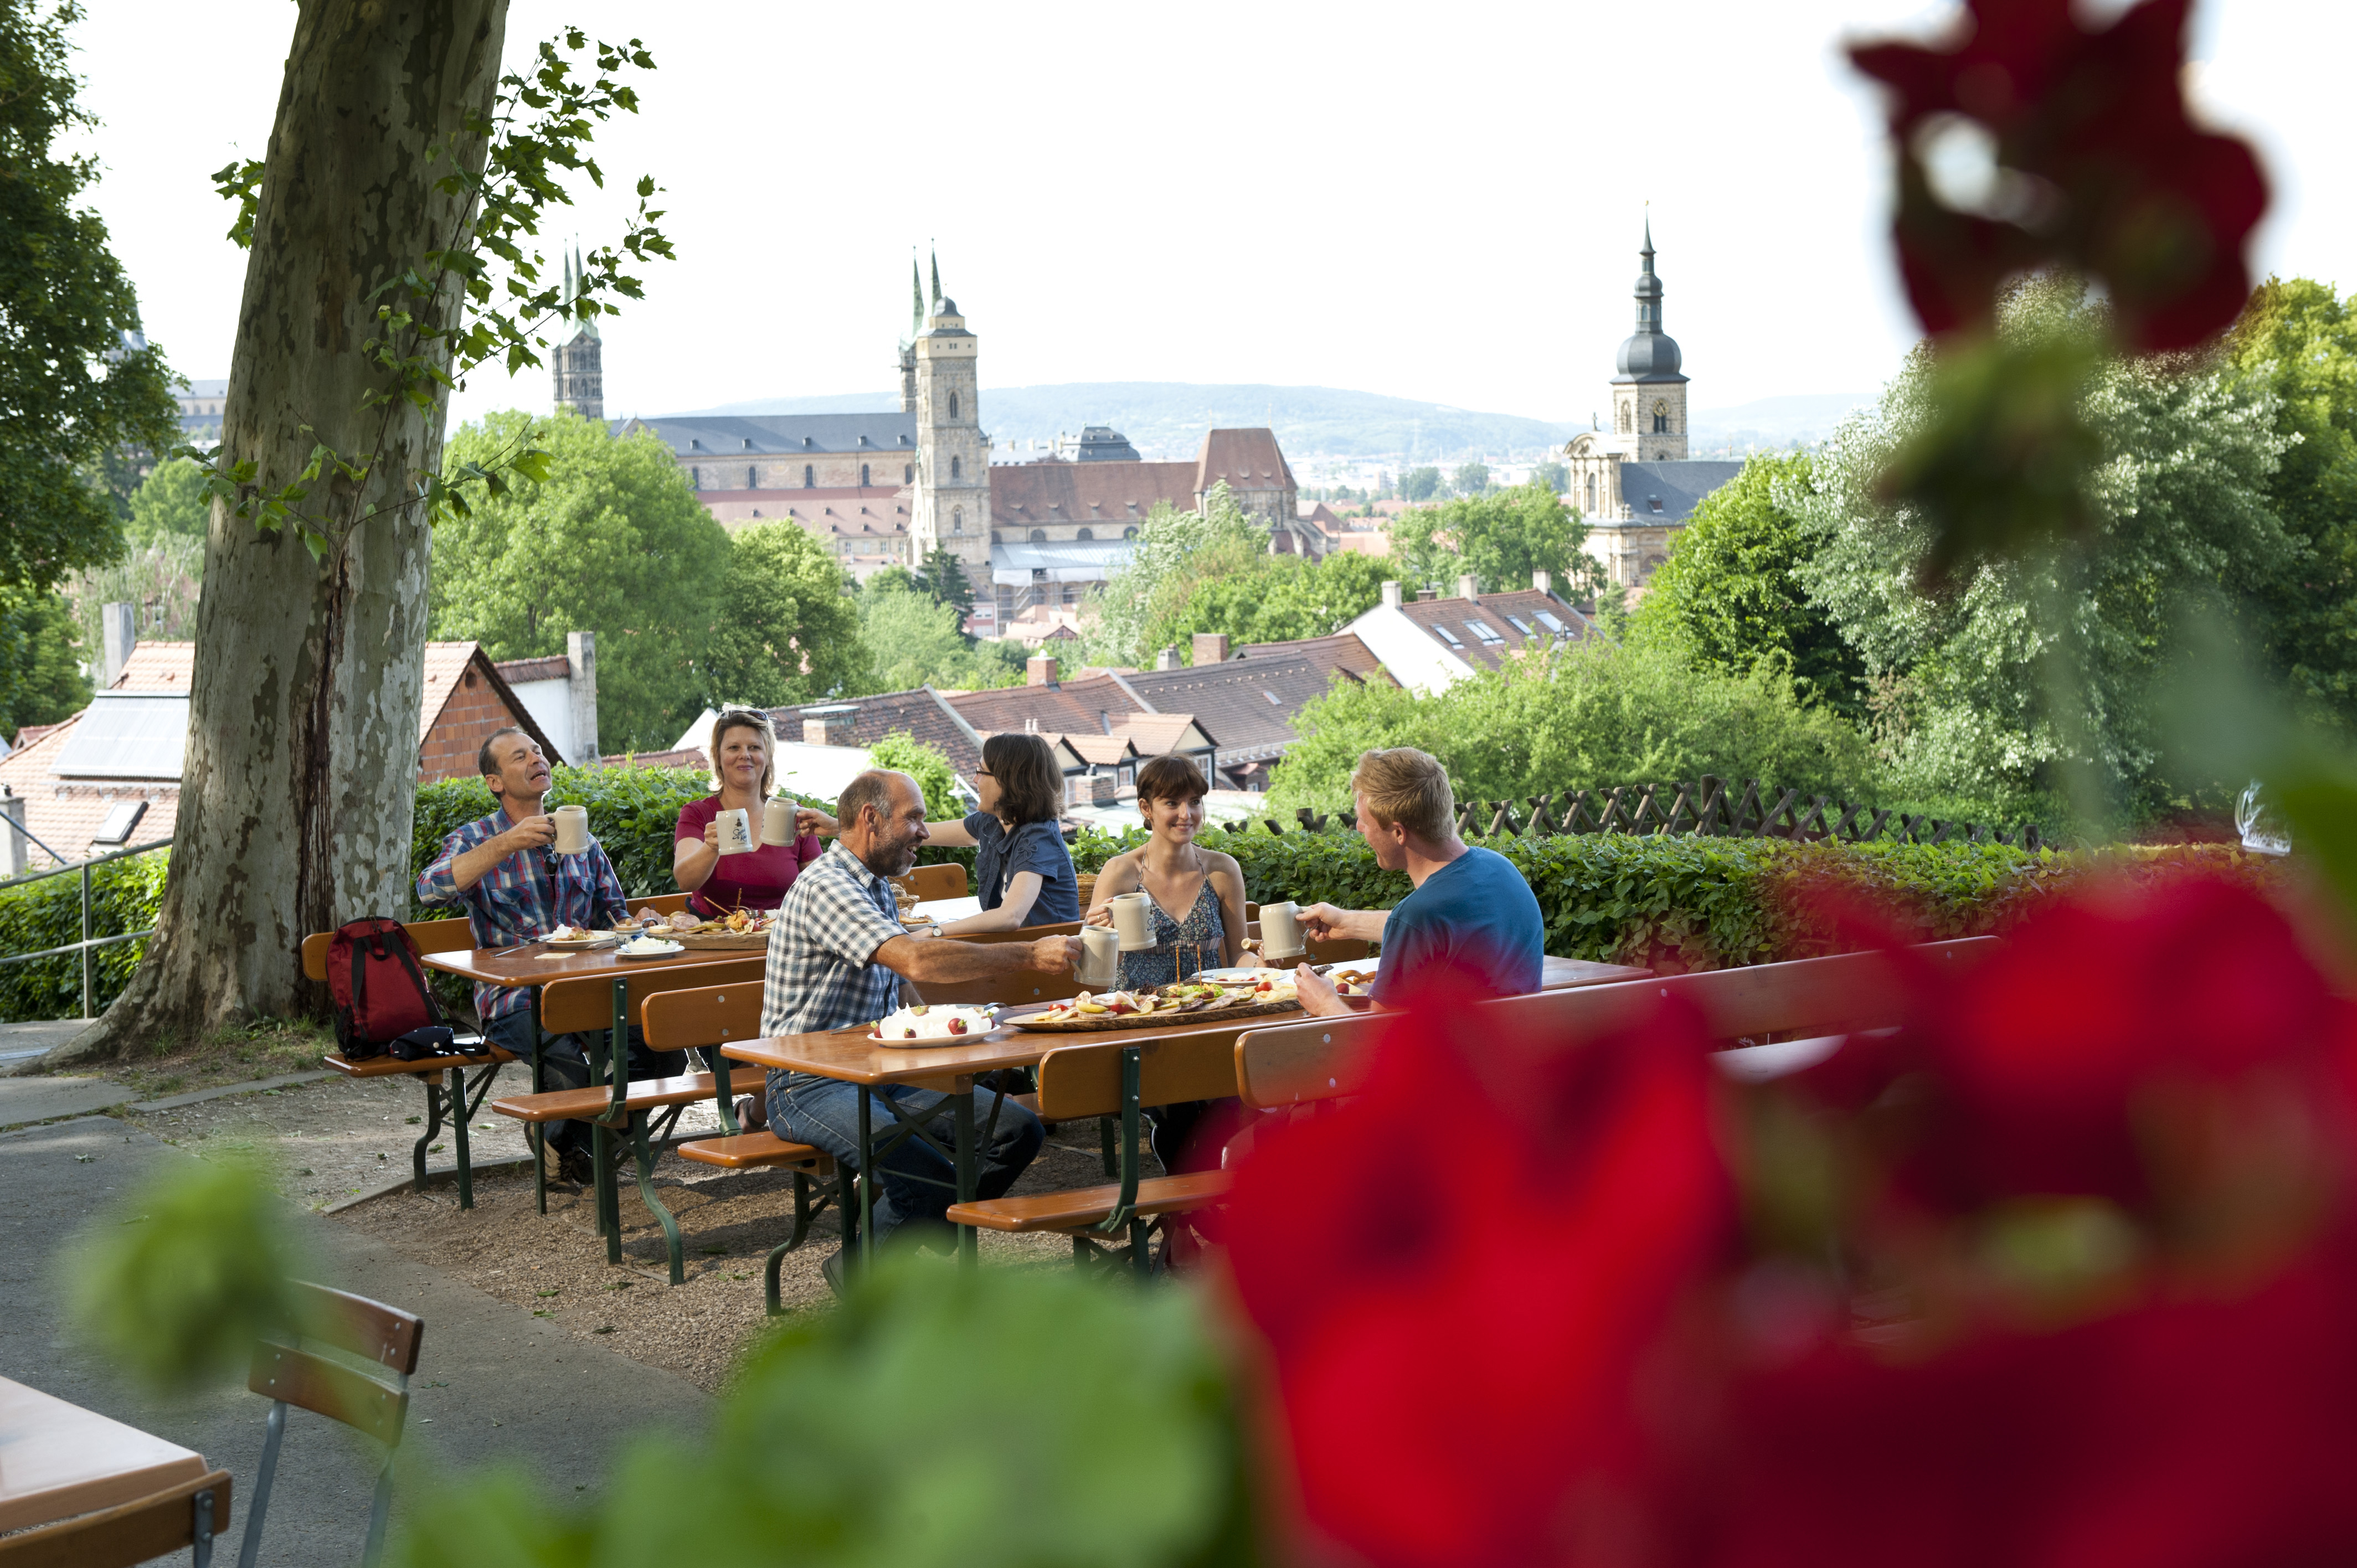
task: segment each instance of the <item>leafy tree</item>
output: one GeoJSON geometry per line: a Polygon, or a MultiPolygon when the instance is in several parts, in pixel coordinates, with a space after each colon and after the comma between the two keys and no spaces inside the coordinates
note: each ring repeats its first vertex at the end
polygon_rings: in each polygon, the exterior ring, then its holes
{"type": "Polygon", "coordinates": [[[1674,542],[1669,559],[1656,574],[1635,618],[1647,631],[1673,638],[1700,662],[1739,675],[1764,660],[1789,669],[1803,693],[1833,704],[1854,718],[1863,718],[1864,663],[1822,607],[1810,602],[1797,574],[1812,551],[1799,518],[1777,500],[1777,491],[1807,484],[1810,460],[1804,456],[1752,456],[1737,478],[1705,499],[1674,542]]]}
{"type": "Polygon", "coordinates": [[[83,642],[72,611],[64,597],[56,591],[0,585],[0,737],[13,737],[24,725],[55,724],[81,710],[89,703],[92,683],[81,672],[83,642]]]}
{"type": "Polygon", "coordinates": [[[2278,671],[2313,711],[2346,728],[2357,725],[2357,297],[2344,303],[2329,285],[2304,279],[2269,279],[2254,295],[2227,343],[2233,363],[2275,395],[2276,433],[2289,442],[2266,488],[2266,498],[2295,546],[2264,595],[2266,648],[2278,671]]]}
{"type": "Polygon", "coordinates": [[[1566,587],[1586,584],[1596,575],[1593,564],[1581,550],[1587,526],[1555,492],[1535,483],[1405,512],[1392,526],[1393,554],[1404,577],[1420,585],[1452,588],[1457,574],[1471,571],[1484,593],[1529,587],[1534,571],[1545,570],[1566,587]]]}
{"type": "Polygon", "coordinates": [[[970,639],[961,629],[963,618],[957,607],[933,599],[926,584],[902,568],[891,567],[872,575],[858,594],[859,645],[865,662],[846,678],[845,695],[909,690],[927,683],[941,689],[982,689],[1019,683],[1026,653],[1017,642],[970,639]]]}
{"type": "MultiPolygon", "coordinates": [[[[589,630],[597,635],[599,735],[608,747],[651,750],[669,746],[702,708],[710,680],[697,669],[717,628],[734,554],[726,531],[694,499],[668,446],[651,431],[617,439],[605,425],[562,408],[546,422],[520,412],[497,413],[461,428],[449,443],[447,459],[453,467],[530,443],[550,454],[546,478],[519,483],[435,529],[430,607],[432,638],[479,639],[495,660],[561,654],[569,630],[589,630]]],[[[730,641],[731,673],[740,671],[777,624],[765,619],[730,641]]]]}
{"type": "Polygon", "coordinates": [[[1857,730],[1832,713],[1805,703],[1782,671],[1762,665],[1741,676],[1694,669],[1673,649],[1636,639],[1618,643],[1599,638],[1484,671],[1432,696],[1382,683],[1345,684],[1304,708],[1296,724],[1301,735],[1272,778],[1271,804],[1280,811],[1305,804],[1323,809],[1348,802],[1348,775],[1363,750],[1413,745],[1439,757],[1462,795],[1480,799],[1515,799],[1566,789],[1696,779],[1705,772],[1854,800],[1877,798],[1882,782],[1869,746],[1857,730]]]}
{"type": "Polygon", "coordinates": [[[1463,497],[1478,497],[1488,493],[1491,489],[1491,475],[1489,467],[1476,459],[1461,465],[1456,468],[1452,477],[1452,487],[1458,495],[1463,497]]]}
{"type": "MultiPolygon", "coordinates": [[[[2213,605],[2246,614],[2262,605],[2280,563],[2301,553],[2266,502],[2283,446],[2274,394],[2222,362],[2101,359],[2077,404],[2102,453],[2079,498],[2091,521],[2087,531],[1970,570],[1951,592],[1933,599],[1912,585],[1934,542],[1925,518],[1882,499],[1881,478],[1899,443],[1926,418],[1935,362],[1920,349],[1874,412],[1853,419],[1813,459],[1808,485],[1778,494],[1800,516],[1812,550],[1793,574],[1811,602],[1824,607],[1873,682],[1879,740],[1903,793],[1956,800],[1965,814],[2058,816],[2069,799],[2083,822],[2118,811],[2135,818],[2169,808],[2171,797],[2157,768],[2167,714],[2155,681],[2179,649],[2188,612],[2213,605]]],[[[2006,304],[1999,330],[2020,344],[2089,331],[2093,307],[2058,285],[2020,289],[2006,304]]]]}
{"type": "Polygon", "coordinates": [[[1534,468],[1530,482],[1543,487],[1557,494],[1562,494],[1567,489],[1568,473],[1566,465],[1550,458],[1540,462],[1534,468]]]}
{"type": "Polygon", "coordinates": [[[1268,550],[1268,530],[1235,503],[1226,483],[1219,481],[1206,496],[1200,510],[1179,512],[1157,504],[1142,527],[1130,559],[1092,597],[1098,618],[1086,634],[1089,662],[1133,666],[1146,665],[1179,618],[1186,602],[1200,583],[1224,572],[1247,569],[1268,550]]]}
{"type": "Polygon", "coordinates": [[[130,496],[127,537],[136,545],[167,535],[201,541],[210,521],[211,498],[201,466],[185,456],[174,456],[158,465],[130,496]]]}
{"type": "Polygon", "coordinates": [[[951,606],[956,610],[961,627],[973,615],[974,592],[958,558],[944,546],[938,544],[924,559],[920,582],[936,603],[951,606]]]}
{"type": "Polygon", "coordinates": [[[111,448],[137,445],[160,451],[174,438],[178,414],[162,351],[138,338],[139,315],[134,285],[111,251],[107,227],[94,210],[76,204],[100,170],[92,154],[59,155],[58,147],[93,128],[97,122],[76,100],[81,82],[70,71],[69,31],[83,18],[76,0],[44,9],[32,0],[0,0],[0,584],[46,590],[76,568],[110,560],[119,548],[116,520],[107,497],[84,473],[111,448]]]}
{"type": "Polygon", "coordinates": [[[1189,651],[1192,632],[1225,633],[1236,643],[1292,640],[1330,635],[1381,601],[1381,584],[1397,571],[1387,559],[1342,551],[1315,563],[1295,555],[1257,555],[1247,569],[1222,573],[1200,581],[1169,622],[1148,639],[1157,647],[1173,643],[1189,651]]]}
{"type": "Polygon", "coordinates": [[[842,589],[840,567],[822,545],[797,523],[783,520],[758,524],[731,535],[727,571],[700,660],[704,707],[736,702],[775,708],[838,693],[862,678],[867,663],[857,609],[842,589]]]}
{"type": "Polygon", "coordinates": [[[135,544],[124,557],[109,564],[82,570],[69,580],[66,590],[84,649],[102,649],[102,606],[124,601],[135,606],[141,639],[186,641],[194,638],[199,603],[204,543],[201,538],[166,532],[135,544]]]}
{"type": "Polygon", "coordinates": [[[1410,469],[1401,476],[1399,486],[1401,499],[1418,503],[1429,500],[1437,495],[1443,485],[1442,472],[1436,467],[1426,466],[1410,469]]]}
{"type": "Polygon", "coordinates": [[[903,732],[888,735],[869,747],[872,766],[909,773],[917,780],[927,803],[929,816],[936,820],[963,813],[967,809],[956,789],[956,776],[948,757],[942,751],[903,732]]]}

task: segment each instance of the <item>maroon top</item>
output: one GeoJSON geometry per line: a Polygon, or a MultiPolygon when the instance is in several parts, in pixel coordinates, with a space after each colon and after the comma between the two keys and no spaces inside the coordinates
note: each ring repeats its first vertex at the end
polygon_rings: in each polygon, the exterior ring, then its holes
{"type": "MultiPolygon", "coordinates": [[[[778,908],[803,866],[820,858],[823,848],[816,835],[804,834],[792,846],[760,843],[760,811],[750,812],[757,845],[752,853],[721,856],[706,883],[690,894],[689,908],[710,918],[739,908],[764,910],[778,908]]],[[[680,812],[674,842],[703,842],[705,831],[721,809],[718,794],[685,804],[680,812]]]]}

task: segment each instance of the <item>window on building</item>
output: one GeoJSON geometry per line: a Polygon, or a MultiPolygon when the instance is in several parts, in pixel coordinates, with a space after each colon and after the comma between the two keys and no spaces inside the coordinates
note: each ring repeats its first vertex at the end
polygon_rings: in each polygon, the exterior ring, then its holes
{"type": "Polygon", "coordinates": [[[1127,527],[1123,532],[1122,538],[1125,541],[1134,541],[1137,536],[1137,529],[1134,527],[1127,527]]]}
{"type": "Polygon", "coordinates": [[[1631,404],[1624,403],[1617,407],[1617,424],[1619,434],[1632,434],[1632,413],[1631,404]]]}
{"type": "Polygon", "coordinates": [[[691,489],[700,490],[702,488],[700,475],[700,469],[691,467],[691,489]]]}
{"type": "Polygon", "coordinates": [[[1662,499],[1657,496],[1649,496],[1647,499],[1649,510],[1653,513],[1658,514],[1664,510],[1662,499]]]}
{"type": "Polygon", "coordinates": [[[1530,624],[1516,616],[1507,616],[1508,621],[1519,633],[1527,639],[1535,635],[1530,624]]]}
{"type": "Polygon", "coordinates": [[[1094,537],[1092,528],[1083,527],[1078,530],[1076,536],[1077,541],[1092,541],[1094,537]]]}
{"type": "Polygon", "coordinates": [[[952,514],[952,534],[963,534],[963,512],[962,508],[953,508],[952,514]]]}
{"type": "Polygon", "coordinates": [[[1080,589],[1076,584],[1067,583],[1061,586],[1060,597],[1061,603],[1068,606],[1078,604],[1080,597],[1080,589]]]}
{"type": "Polygon", "coordinates": [[[959,418],[959,402],[957,394],[953,392],[949,394],[948,401],[948,415],[950,420],[953,422],[959,418]]]}
{"type": "Polygon", "coordinates": [[[951,477],[953,481],[962,477],[962,459],[954,455],[952,459],[951,477]]]}
{"type": "Polygon", "coordinates": [[[1048,537],[1044,529],[1035,528],[1029,532],[1029,540],[1033,542],[1045,542],[1048,537]]]}
{"type": "Polygon", "coordinates": [[[904,484],[914,484],[914,464],[904,465],[904,484]]]}
{"type": "Polygon", "coordinates": [[[758,468],[748,466],[748,469],[747,489],[759,489],[758,477],[758,468]]]}
{"type": "Polygon", "coordinates": [[[1652,410],[1652,432],[1658,434],[1668,434],[1670,430],[1668,407],[1665,401],[1657,401],[1652,410]]]}
{"type": "Polygon", "coordinates": [[[803,484],[805,489],[815,488],[814,467],[811,465],[805,465],[803,472],[803,484]]]}
{"type": "Polygon", "coordinates": [[[861,464],[859,483],[862,488],[867,488],[871,484],[870,466],[866,464],[861,464]]]}
{"type": "Polygon", "coordinates": [[[1585,483],[1586,504],[1584,510],[1592,517],[1598,510],[1598,482],[1596,477],[1592,474],[1587,477],[1585,483]]]}
{"type": "Polygon", "coordinates": [[[1468,620],[1464,624],[1473,633],[1477,639],[1484,644],[1502,644],[1505,640],[1503,635],[1487,622],[1480,620],[1468,620]]]}
{"type": "Polygon", "coordinates": [[[702,450],[700,439],[692,438],[690,442],[690,450],[702,450]]]}
{"type": "Polygon", "coordinates": [[[1567,635],[1569,629],[1565,623],[1551,612],[1542,610],[1538,612],[1535,618],[1540,624],[1555,633],[1567,635]]]}
{"type": "Polygon", "coordinates": [[[1448,646],[1453,649],[1462,649],[1463,642],[1445,626],[1436,623],[1431,629],[1448,646]]]}

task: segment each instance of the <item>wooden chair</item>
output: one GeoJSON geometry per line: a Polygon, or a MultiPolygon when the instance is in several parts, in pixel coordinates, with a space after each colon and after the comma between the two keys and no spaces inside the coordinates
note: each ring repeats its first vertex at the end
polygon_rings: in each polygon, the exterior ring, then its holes
{"type": "Polygon", "coordinates": [[[230,1523],[232,1481],[230,1472],[221,1470],[162,1489],[145,1498],[0,1538],[0,1564],[7,1568],[126,1568],[189,1548],[195,1568],[210,1568],[215,1541],[230,1523]]]}
{"type": "Polygon", "coordinates": [[[889,879],[896,885],[911,893],[920,902],[966,897],[971,891],[966,872],[963,865],[952,864],[918,865],[903,875],[889,879]]]}
{"type": "MultiPolygon", "coordinates": [[[[479,1034],[458,1032],[456,1043],[482,1049],[466,1061],[438,1057],[406,1062],[386,1055],[353,1062],[339,1052],[328,1053],[322,1065],[344,1077],[358,1079],[408,1076],[423,1083],[426,1096],[425,1128],[412,1147],[414,1189],[422,1193],[426,1186],[426,1156],[447,1117],[452,1122],[460,1208],[472,1208],[471,1159],[467,1130],[500,1067],[518,1058],[483,1042],[479,1034]],[[485,1063],[470,1085],[466,1078],[466,1068],[485,1063]]],[[[461,918],[404,923],[423,955],[469,950],[475,945],[470,920],[461,918]]],[[[327,955],[334,932],[307,935],[300,949],[305,975],[315,982],[327,982],[327,955]]]]}
{"type": "MultiPolygon", "coordinates": [[[[1844,1035],[1899,1023],[1907,999],[1900,972],[1882,952],[1866,952],[1542,993],[1480,1003],[1501,1030],[1576,1043],[1633,1023],[1664,998],[1677,996],[1700,1008],[1712,1038],[1724,1040],[1815,1031],[1813,1036],[1766,1048],[1797,1060],[1831,1050],[1844,1035]]],[[[1237,1093],[1255,1109],[1271,1109],[1338,1098],[1354,1092],[1362,1081],[1372,1042],[1384,1023],[1378,1015],[1320,1019],[1246,1031],[1234,1045],[1237,1093]]],[[[1963,970],[1995,950],[1995,939],[1982,938],[1924,945],[1912,950],[1932,962],[1963,970]]]]}
{"type": "MultiPolygon", "coordinates": [[[[765,1302],[770,1316],[781,1313],[780,1274],[784,1255],[802,1244],[812,1220],[833,1201],[850,1227],[856,1208],[843,1200],[843,1180],[832,1157],[814,1146],[789,1142],[767,1131],[743,1133],[735,1118],[731,1065],[717,1047],[730,1040],[759,1037],[762,986],[758,981],[658,993],[645,1004],[643,1026],[650,1047],[661,1049],[703,1048],[713,1068],[710,1090],[717,1101],[726,1136],[681,1144],[676,1150],[683,1159],[726,1169],[781,1168],[794,1176],[795,1219],[791,1238],[771,1250],[764,1262],[765,1302]],[[813,1195],[813,1178],[823,1183],[813,1195]]],[[[674,1283],[683,1276],[680,1245],[675,1232],[668,1232],[674,1283]]]]}
{"type": "MultiPolygon", "coordinates": [[[[536,1208],[546,1213],[545,1125],[555,1121],[584,1120],[593,1122],[593,1180],[598,1227],[607,1239],[608,1262],[620,1262],[619,1198],[612,1136],[624,1132],[635,1142],[640,1195],[673,1240],[674,1283],[683,1280],[673,1219],[652,1192],[649,1117],[657,1111],[669,1112],[651,1139],[665,1137],[682,1108],[713,1091],[711,1073],[632,1081],[628,1077],[627,1027],[640,1020],[647,997],[681,983],[681,971],[657,969],[554,981],[537,989],[533,1003],[535,1027],[531,1031],[533,1092],[494,1101],[493,1112],[524,1122],[534,1155],[536,1208]],[[590,1033],[592,1085],[587,1089],[545,1091],[541,1036],[590,1033]]],[[[695,967],[697,980],[750,983],[757,993],[767,957],[752,952],[744,958],[695,967]]]]}
{"type": "Polygon", "coordinates": [[[1012,1196],[953,1205],[946,1213],[950,1222],[1009,1232],[1056,1231],[1071,1236],[1077,1262],[1109,1256],[1100,1242],[1126,1231],[1128,1262],[1141,1275],[1152,1272],[1148,1236],[1170,1217],[1216,1204],[1229,1189],[1226,1171],[1139,1178],[1142,1112],[1145,1107],[1230,1097],[1236,1093],[1233,1050],[1215,1035],[1197,1040],[1181,1036],[1130,1046],[1114,1039],[1062,1047],[1046,1053],[1039,1066],[1038,1114],[1051,1122],[1109,1115],[1121,1119],[1116,1184],[1039,1195],[1012,1196]]]}
{"type": "Polygon", "coordinates": [[[422,1339],[422,1318],[367,1298],[314,1284],[298,1283],[304,1321],[297,1327],[257,1345],[249,1377],[249,1390],[273,1399],[238,1568],[253,1568],[258,1552],[290,1404],[344,1423],[384,1444],[386,1457],[375,1482],[362,1568],[372,1568],[382,1553],[394,1455],[401,1440],[409,1402],[408,1380],[415,1370],[422,1339]],[[343,1353],[332,1359],[313,1345],[343,1353]]]}

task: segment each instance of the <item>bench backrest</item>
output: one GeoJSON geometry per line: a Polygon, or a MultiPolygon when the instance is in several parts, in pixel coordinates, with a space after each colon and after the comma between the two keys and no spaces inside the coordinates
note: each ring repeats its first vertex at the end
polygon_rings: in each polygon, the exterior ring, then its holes
{"type": "Polygon", "coordinates": [[[206,1538],[217,1558],[226,1557],[226,1544],[221,1541],[230,1525],[232,1477],[224,1470],[178,1483],[132,1501],[70,1518],[0,1539],[0,1561],[12,1568],[127,1568],[189,1548],[197,1534],[196,1498],[201,1494],[210,1498],[206,1538]]]}
{"type": "Polygon", "coordinates": [[[358,1295],[301,1282],[293,1283],[306,1320],[282,1340],[267,1337],[257,1344],[249,1376],[249,1390],[348,1424],[389,1444],[399,1441],[408,1401],[405,1379],[415,1370],[422,1337],[422,1320],[414,1315],[358,1295]],[[384,1375],[376,1375],[308,1348],[318,1343],[374,1364],[384,1375]]]}
{"type": "Polygon", "coordinates": [[[1014,1007],[1075,997],[1084,989],[1070,972],[1057,974],[1023,971],[991,978],[958,983],[929,982],[919,986],[928,1003],[975,1005],[993,1003],[1014,1007]]]}
{"type": "MultiPolygon", "coordinates": [[[[1502,1028],[1576,1041],[1596,1037],[1637,1020],[1665,997],[1679,996],[1703,1011],[1712,1038],[1722,1039],[1805,1030],[1831,1033],[1882,1026],[1899,1022],[1906,1001],[1900,975],[1884,953],[1867,952],[1548,992],[1479,1004],[1502,1028]]],[[[1369,1059],[1368,1047],[1383,1024],[1380,1015],[1361,1015],[1246,1031],[1234,1047],[1238,1091],[1247,1104],[1265,1109],[1354,1092],[1369,1059]]],[[[1943,965],[1967,966],[1996,949],[1995,938],[1981,938],[1926,945],[1914,950],[1943,965]]]]}
{"type": "Polygon", "coordinates": [[[920,901],[965,897],[970,891],[966,871],[962,865],[953,864],[918,865],[905,875],[890,879],[893,883],[912,893],[920,901]]]}
{"type": "Polygon", "coordinates": [[[1082,929],[1082,921],[1068,921],[1045,924],[996,931],[945,932],[949,940],[983,943],[997,943],[1035,940],[1050,935],[1075,935],[1082,929]]]}
{"type": "Polygon", "coordinates": [[[642,1007],[642,1026],[649,1048],[664,1052],[716,1047],[727,1041],[759,1037],[763,989],[759,974],[746,981],[650,993],[642,1007]]]}
{"type": "MultiPolygon", "coordinates": [[[[474,940],[468,918],[459,918],[404,923],[404,928],[423,955],[473,949],[474,940]]],[[[306,977],[316,982],[327,981],[327,957],[334,932],[320,932],[305,937],[301,949],[301,959],[306,977]]]]}
{"type": "MultiPolygon", "coordinates": [[[[1236,1093],[1235,1054],[1225,1031],[1212,1031],[1200,1036],[1163,1038],[1140,1045],[1139,1104],[1148,1107],[1230,1097],[1236,1093]]],[[[1052,1122],[1122,1113],[1121,1056],[1127,1043],[1117,1034],[1103,1039],[1057,1047],[1044,1055],[1039,1066],[1039,1115],[1052,1122]]]]}
{"type": "MultiPolygon", "coordinates": [[[[552,1035],[605,1029],[611,1026],[614,975],[597,974],[551,982],[541,990],[542,1027],[552,1035]]],[[[754,951],[742,959],[716,961],[685,972],[676,969],[633,970],[619,975],[627,984],[626,1017],[638,1023],[647,996],[694,983],[748,983],[758,995],[767,955],[754,951]]]]}

